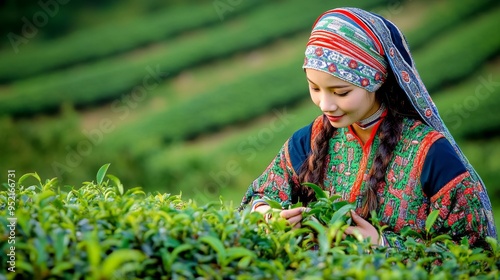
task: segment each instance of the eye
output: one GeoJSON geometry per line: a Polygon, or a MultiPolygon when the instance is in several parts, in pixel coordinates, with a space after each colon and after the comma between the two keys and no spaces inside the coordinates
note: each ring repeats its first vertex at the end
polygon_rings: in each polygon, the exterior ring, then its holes
{"type": "Polygon", "coordinates": [[[310,89],[315,92],[319,92],[319,88],[311,86],[310,85],[310,89]]]}
{"type": "Polygon", "coordinates": [[[347,96],[350,91],[345,91],[347,92],[336,93],[338,92],[333,92],[334,94],[340,97],[347,96]]]}

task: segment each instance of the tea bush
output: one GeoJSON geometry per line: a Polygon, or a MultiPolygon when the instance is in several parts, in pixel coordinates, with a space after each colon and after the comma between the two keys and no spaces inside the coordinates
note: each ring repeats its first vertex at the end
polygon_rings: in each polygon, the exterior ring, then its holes
{"type": "Polygon", "coordinates": [[[493,63],[491,66],[479,71],[477,75],[463,81],[458,85],[444,90],[435,95],[434,99],[440,111],[443,118],[451,132],[454,136],[460,139],[490,139],[494,136],[500,136],[500,115],[496,113],[496,109],[500,104],[500,84],[495,82],[492,78],[500,76],[500,68],[493,63]]]}
{"type": "Polygon", "coordinates": [[[337,223],[327,228],[309,220],[310,227],[292,231],[283,219],[275,218],[268,223],[263,222],[262,215],[245,210],[240,212],[220,201],[198,206],[195,201],[183,201],[180,194],[144,193],[139,187],[125,190],[119,179],[112,175],[105,175],[108,164],[99,170],[95,181],[83,183],[81,187],[64,190],[54,179],[43,182],[36,173],[25,174],[15,183],[10,180],[6,191],[0,191],[0,240],[2,271],[7,279],[103,279],[131,278],[148,279],[455,279],[499,279],[500,251],[497,240],[489,239],[492,250],[468,247],[466,240],[460,245],[446,241],[442,244],[418,243],[411,237],[407,236],[408,251],[374,247],[359,238],[347,241],[338,239],[336,234],[344,225],[337,223]],[[29,186],[25,182],[36,178],[36,184],[29,186]],[[310,250],[311,244],[318,244],[318,250],[310,250]]]}
{"type": "Polygon", "coordinates": [[[425,46],[431,36],[436,37],[446,33],[446,31],[463,21],[463,19],[476,16],[482,12],[497,6],[498,2],[494,0],[479,1],[469,0],[464,0],[460,1],[448,1],[435,4],[425,15],[424,25],[416,29],[414,29],[406,35],[412,50],[425,46]],[[421,31],[425,29],[425,33],[421,31]]]}
{"type": "Polygon", "coordinates": [[[440,86],[442,87],[453,83],[459,81],[475,70],[486,61],[496,56],[500,47],[500,37],[494,36],[488,36],[488,34],[493,34],[498,27],[498,18],[500,15],[500,6],[497,7],[477,17],[471,22],[463,23],[425,47],[414,55],[414,60],[418,63],[417,67],[424,83],[429,90],[434,90],[440,86]],[[479,40],[482,42],[475,49],[474,56],[467,55],[467,46],[468,42],[474,42],[479,40]]]}
{"type": "MultiPolygon", "coordinates": [[[[21,79],[38,74],[92,60],[127,51],[163,40],[170,39],[177,35],[201,28],[221,23],[219,16],[214,11],[214,6],[212,2],[195,5],[185,5],[169,7],[143,17],[124,22],[112,22],[102,26],[80,30],[60,39],[54,40],[23,51],[22,55],[12,55],[12,50],[8,49],[0,52],[0,76],[0,82],[7,82],[21,79]],[[18,67],[10,67],[14,64],[18,67]]],[[[258,6],[265,1],[243,1],[229,13],[224,14],[225,19],[236,16],[258,6]]]]}
{"type": "MultiPolygon", "coordinates": [[[[126,139],[144,138],[143,134],[139,135],[135,132],[140,130],[147,131],[151,137],[160,137],[167,142],[175,140],[183,140],[233,124],[254,118],[276,107],[293,104],[307,96],[304,82],[300,79],[291,78],[302,74],[299,67],[303,58],[299,57],[296,61],[286,62],[280,65],[275,65],[257,74],[224,84],[218,88],[198,94],[194,97],[181,103],[177,103],[167,110],[144,115],[140,122],[126,126],[115,134],[116,141],[112,141],[117,148],[126,139]],[[184,126],[168,126],[164,123],[176,124],[183,122],[184,126]],[[198,118],[192,118],[192,112],[197,112],[198,118]]],[[[491,34],[496,27],[497,18],[500,14],[500,7],[470,23],[466,23],[456,28],[447,34],[447,38],[418,51],[415,55],[415,60],[418,64],[419,71],[429,91],[434,92],[448,83],[460,80],[472,73],[491,56],[497,53],[500,46],[500,37],[487,36],[487,40],[482,40],[481,47],[474,56],[468,56],[469,50],[465,42],[474,41],[486,34],[491,34]],[[456,61],[460,63],[459,67],[449,61],[456,61]]]]}
{"type": "MultiPolygon", "coordinates": [[[[210,28],[201,29],[195,36],[187,36],[169,43],[165,41],[158,47],[138,56],[109,56],[101,61],[89,62],[78,67],[45,73],[35,77],[14,81],[10,86],[0,90],[0,114],[28,115],[55,110],[63,100],[79,106],[90,105],[116,98],[142,83],[145,76],[154,72],[153,77],[158,84],[168,74],[169,78],[185,70],[210,61],[227,57],[236,53],[260,47],[278,38],[287,36],[310,28],[311,22],[319,11],[308,9],[312,3],[299,1],[291,5],[281,3],[267,4],[239,16],[231,24],[215,25],[210,28]],[[281,14],[276,14],[275,10],[280,10],[281,14]],[[287,20],[293,16],[294,21],[287,20]]],[[[453,82],[472,72],[479,65],[496,54],[500,43],[498,37],[484,35],[494,33],[499,12],[498,7],[471,23],[467,22],[458,27],[449,23],[454,21],[446,18],[442,19],[447,31],[454,30],[430,46],[427,52],[416,53],[415,57],[424,81],[429,89],[434,89],[445,83],[453,82]],[[475,42],[480,40],[474,55],[470,55],[468,42],[475,42]]],[[[108,44],[97,44],[99,48],[88,48],[83,38],[75,38],[72,42],[74,47],[64,46],[50,49],[64,49],[43,56],[43,60],[27,55],[21,56],[31,65],[34,60],[41,61],[36,65],[41,65],[59,60],[68,52],[73,53],[75,49],[82,55],[92,50],[97,51],[101,48],[106,48],[108,44]],[[85,46],[85,51],[81,50],[81,46],[85,46]]],[[[131,31],[134,35],[116,39],[125,48],[131,48],[135,44],[139,45],[144,34],[160,34],[156,32],[142,32],[137,30],[131,31]]],[[[418,43],[423,40],[427,43],[441,30],[430,32],[414,32],[407,35],[411,42],[415,35],[418,43]]],[[[388,2],[384,0],[377,0],[370,3],[358,4],[362,8],[381,7],[388,2]]],[[[314,3],[314,8],[322,11],[331,7],[331,3],[314,3]]],[[[149,27],[138,25],[134,28],[151,29],[157,21],[143,23],[149,27]]],[[[108,38],[110,30],[104,29],[99,32],[108,33],[101,36],[108,38]]],[[[339,6],[351,4],[347,1],[335,3],[339,6]]],[[[18,69],[35,69],[37,67],[18,67],[18,69]]],[[[415,30],[426,30],[428,22],[423,27],[415,30]]],[[[479,5],[489,6],[487,2],[479,5]]],[[[103,50],[103,54],[112,52],[103,50]]]]}
{"type": "MultiPolygon", "coordinates": [[[[171,77],[185,70],[213,60],[224,58],[240,52],[247,51],[264,45],[276,39],[288,36],[304,30],[309,30],[314,19],[318,13],[331,7],[331,3],[322,1],[308,2],[294,0],[293,4],[280,1],[267,4],[258,9],[252,10],[238,17],[232,22],[201,30],[193,36],[185,36],[172,42],[164,41],[163,45],[142,54],[125,57],[121,56],[115,56],[79,66],[52,72],[13,82],[6,88],[0,90],[0,114],[27,115],[54,110],[63,100],[81,106],[109,100],[117,97],[143,83],[145,75],[151,74],[158,85],[167,74],[171,77]]],[[[372,0],[358,6],[367,9],[378,5],[387,4],[387,0],[372,0]]],[[[337,4],[347,5],[351,1],[337,1],[337,4]]],[[[152,84],[147,88],[155,88],[152,84]]]]}

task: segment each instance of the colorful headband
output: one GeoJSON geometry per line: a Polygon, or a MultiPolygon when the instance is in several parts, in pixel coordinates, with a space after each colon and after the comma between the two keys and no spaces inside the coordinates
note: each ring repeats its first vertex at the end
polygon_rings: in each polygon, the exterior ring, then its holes
{"type": "Polygon", "coordinates": [[[384,58],[384,52],[381,44],[377,38],[366,24],[365,24],[350,11],[342,9],[336,9],[325,12],[317,19],[314,25],[305,53],[304,69],[309,68],[325,72],[333,75],[338,78],[365,89],[371,92],[375,92],[383,83],[387,76],[387,63],[384,58]]]}

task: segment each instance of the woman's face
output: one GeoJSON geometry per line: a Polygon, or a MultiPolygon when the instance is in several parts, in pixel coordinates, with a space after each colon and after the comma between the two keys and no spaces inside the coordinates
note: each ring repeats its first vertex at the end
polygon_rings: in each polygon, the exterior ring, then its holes
{"type": "Polygon", "coordinates": [[[378,110],[380,104],[375,97],[375,93],[371,92],[342,80],[334,76],[324,72],[312,69],[306,69],[306,77],[308,81],[310,94],[312,100],[322,111],[328,118],[332,126],[337,128],[346,127],[354,123],[364,119],[370,116],[378,110]]]}

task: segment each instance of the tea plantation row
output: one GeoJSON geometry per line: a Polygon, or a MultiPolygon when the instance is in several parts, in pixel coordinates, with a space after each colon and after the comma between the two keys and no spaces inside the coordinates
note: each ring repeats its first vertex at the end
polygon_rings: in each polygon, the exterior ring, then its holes
{"type": "MultiPolygon", "coordinates": [[[[500,249],[497,240],[488,239],[491,249],[470,248],[466,240],[459,244],[449,242],[445,236],[432,236],[444,242],[435,243],[428,239],[417,243],[413,235],[407,235],[405,244],[409,249],[404,251],[372,246],[358,237],[342,241],[337,233],[346,227],[339,222],[326,227],[311,221],[301,230],[293,230],[281,219],[275,218],[267,224],[259,213],[249,213],[248,209],[240,212],[220,201],[198,206],[194,201],[184,201],[180,195],[144,193],[141,189],[135,188],[125,191],[118,178],[108,174],[105,179],[107,165],[99,170],[95,181],[85,183],[77,189],[59,186],[55,180],[41,181],[37,174],[26,174],[0,192],[0,239],[2,274],[8,279],[112,279],[127,278],[156,279],[401,279],[499,279],[500,249]],[[34,177],[37,182],[29,186],[29,177],[34,177]]],[[[426,230],[431,235],[432,219],[426,230]]]]}
{"type": "MultiPolygon", "coordinates": [[[[318,12],[330,8],[332,4],[321,1],[314,3],[315,9],[308,9],[313,5],[309,2],[297,1],[292,4],[285,2],[268,3],[260,8],[242,15],[232,22],[227,22],[202,31],[192,36],[187,36],[163,45],[154,50],[138,55],[126,57],[114,57],[74,68],[50,73],[14,82],[1,92],[0,99],[0,114],[28,115],[57,108],[62,101],[69,101],[76,105],[91,104],[117,97],[139,85],[147,83],[151,89],[165,78],[176,75],[181,71],[209,61],[225,57],[235,53],[249,50],[263,45],[277,38],[293,34],[299,31],[309,29],[318,12]]],[[[366,9],[385,2],[386,0],[371,1],[370,5],[366,4],[366,9]]]]}
{"type": "MultiPolygon", "coordinates": [[[[116,131],[113,136],[115,140],[111,141],[116,148],[140,138],[149,137],[160,138],[167,142],[184,140],[199,135],[216,130],[225,126],[252,119],[269,111],[273,108],[292,104],[297,101],[307,98],[307,88],[300,68],[302,56],[298,56],[297,60],[286,62],[281,65],[270,65],[266,70],[255,75],[231,82],[207,92],[201,93],[190,99],[172,106],[168,110],[143,116],[139,122],[129,125],[116,131]],[[164,125],[182,123],[182,126],[164,125]],[[135,132],[144,131],[139,135],[135,132]]],[[[500,50],[500,37],[486,35],[492,34],[497,27],[497,20],[500,15],[500,7],[471,23],[461,25],[433,44],[415,53],[415,58],[419,72],[429,91],[434,92],[448,83],[455,82],[470,75],[483,63],[500,50]],[[470,46],[468,42],[478,41],[483,38],[477,49],[478,53],[470,56],[470,46]],[[457,56],[463,59],[456,60],[457,56]]]]}
{"type": "MultiPolygon", "coordinates": [[[[176,143],[170,146],[156,146],[152,143],[140,145],[140,141],[134,142],[143,149],[126,148],[127,152],[137,151],[135,155],[144,173],[152,176],[146,176],[141,184],[154,185],[162,182],[175,190],[183,190],[188,197],[196,197],[201,193],[212,195],[212,199],[218,197],[208,190],[218,189],[224,192],[224,197],[239,200],[246,187],[260,174],[276,154],[281,146],[294,131],[306,125],[321,113],[308,99],[297,106],[286,106],[277,110],[270,110],[261,121],[254,121],[246,125],[232,127],[229,134],[224,131],[211,137],[207,136],[185,143],[176,143]],[[235,190],[232,186],[240,186],[238,194],[234,194],[235,190]],[[190,186],[198,186],[195,190],[190,186]]],[[[435,92],[434,99],[439,109],[441,116],[473,165],[485,181],[492,199],[500,198],[500,186],[497,179],[500,166],[496,160],[500,155],[500,141],[498,133],[500,121],[493,107],[500,102],[500,88],[491,83],[500,73],[497,62],[481,69],[462,82],[445,90],[435,92]]]]}
{"type": "MultiPolygon", "coordinates": [[[[0,53],[0,78],[0,82],[4,83],[22,79],[45,72],[94,60],[139,48],[145,45],[175,38],[174,36],[197,29],[201,29],[221,23],[221,17],[217,14],[212,2],[207,2],[203,4],[175,6],[154,13],[145,17],[117,23],[113,22],[106,25],[81,30],[62,38],[38,45],[34,48],[25,49],[18,55],[12,55],[12,49],[7,49],[0,53]],[[12,64],[17,66],[12,68],[12,64]]],[[[242,1],[234,7],[229,6],[221,16],[226,20],[246,12],[261,5],[265,1],[242,1]]]]}
{"type": "MultiPolygon", "coordinates": [[[[175,74],[181,69],[208,59],[207,54],[203,49],[218,49],[214,46],[204,48],[200,42],[195,43],[192,39],[188,42],[179,44],[177,52],[175,45],[171,46],[171,50],[166,57],[152,54],[148,55],[146,61],[136,61],[125,65],[122,60],[108,61],[93,64],[89,67],[57,74],[49,74],[49,77],[43,77],[32,79],[12,85],[0,99],[0,112],[18,114],[26,114],[56,107],[64,100],[77,104],[86,104],[115,97],[136,85],[140,85],[147,77],[147,84],[154,86],[169,75],[175,74]],[[192,53],[198,53],[202,56],[198,57],[192,53]],[[187,57],[181,56],[183,52],[187,57]]],[[[441,84],[454,81],[468,74],[484,61],[495,55],[500,47],[500,40],[495,36],[486,36],[494,31],[500,11],[498,8],[473,22],[464,24],[452,34],[448,34],[428,48],[426,52],[417,52],[414,57],[419,63],[419,69],[426,84],[431,91],[441,84]],[[467,42],[472,42],[482,40],[475,50],[475,55],[469,55],[470,48],[467,42]],[[454,57],[463,57],[460,61],[452,62],[454,57]],[[435,71],[440,74],[435,76],[435,71]]],[[[249,47],[253,39],[249,39],[248,32],[242,32],[248,41],[234,39],[235,34],[219,31],[219,36],[225,36],[234,37],[229,41],[234,42],[233,47],[239,44],[239,49],[249,47]]],[[[272,34],[285,34],[284,29],[276,29],[274,33],[271,28],[267,28],[268,35],[272,34]]],[[[226,41],[222,38],[212,41],[213,37],[206,43],[226,41]]],[[[283,28],[289,28],[289,24],[284,24],[283,28]]],[[[251,34],[263,34],[258,31],[251,34]]],[[[255,23],[263,21],[257,19],[255,23]]]]}
{"type": "Polygon", "coordinates": [[[480,13],[494,8],[498,6],[498,2],[493,0],[480,1],[468,0],[462,1],[455,0],[451,1],[426,3],[425,23],[417,29],[414,29],[406,34],[412,50],[419,49],[428,43],[429,35],[434,36],[443,36],[449,28],[462,22],[465,18],[477,17],[480,13]]]}

